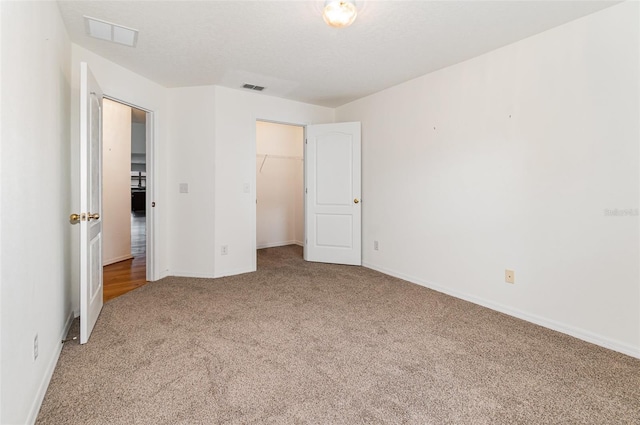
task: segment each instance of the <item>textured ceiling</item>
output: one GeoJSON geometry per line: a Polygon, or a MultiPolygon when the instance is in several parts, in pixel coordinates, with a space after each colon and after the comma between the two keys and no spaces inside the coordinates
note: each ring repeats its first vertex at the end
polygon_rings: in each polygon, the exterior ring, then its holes
{"type": "Polygon", "coordinates": [[[352,27],[344,29],[329,28],[320,16],[324,1],[74,1],[58,1],[70,37],[73,42],[166,87],[213,85],[240,88],[243,82],[265,86],[264,94],[326,106],[335,107],[427,73],[471,58],[615,4],[613,1],[358,1],[359,15],[352,27]],[[140,30],[137,47],[132,48],[91,38],[85,34],[83,14],[140,30]]]}

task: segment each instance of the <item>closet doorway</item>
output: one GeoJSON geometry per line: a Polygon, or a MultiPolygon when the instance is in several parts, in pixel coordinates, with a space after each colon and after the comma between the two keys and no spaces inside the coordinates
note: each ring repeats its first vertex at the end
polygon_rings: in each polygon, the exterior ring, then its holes
{"type": "MultiPolygon", "coordinates": [[[[304,247],[304,126],[293,125],[262,121],[256,121],[256,250],[294,245],[304,247]]],[[[302,248],[285,250],[291,255],[302,256],[302,248]]]]}

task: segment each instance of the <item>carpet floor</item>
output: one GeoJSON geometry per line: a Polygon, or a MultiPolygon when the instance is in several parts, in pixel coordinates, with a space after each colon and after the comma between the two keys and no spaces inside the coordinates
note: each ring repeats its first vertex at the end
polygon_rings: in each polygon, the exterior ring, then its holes
{"type": "MultiPolygon", "coordinates": [[[[636,359],[365,268],[303,262],[300,247],[290,246],[259,251],[258,272],[218,279],[164,278],[106,303],[88,345],[65,344],[37,420],[38,424],[458,424],[640,424],[640,360],[636,359]]],[[[78,334],[77,322],[70,333],[78,334]]]]}

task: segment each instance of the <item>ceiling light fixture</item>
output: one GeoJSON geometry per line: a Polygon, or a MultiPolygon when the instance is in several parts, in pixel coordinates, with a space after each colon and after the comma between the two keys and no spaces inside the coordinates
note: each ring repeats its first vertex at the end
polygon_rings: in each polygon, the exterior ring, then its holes
{"type": "Polygon", "coordinates": [[[353,23],[358,15],[354,0],[330,0],[325,3],[323,11],[323,17],[325,22],[330,26],[338,28],[342,28],[347,27],[353,23]]]}
{"type": "Polygon", "coordinates": [[[138,30],[133,29],[84,15],[86,33],[92,37],[121,44],[132,47],[136,46],[138,35],[138,30]]]}

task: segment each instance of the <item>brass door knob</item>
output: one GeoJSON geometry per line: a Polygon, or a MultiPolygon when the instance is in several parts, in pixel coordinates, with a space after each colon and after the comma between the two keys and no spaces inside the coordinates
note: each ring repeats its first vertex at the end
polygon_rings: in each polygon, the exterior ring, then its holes
{"type": "Polygon", "coordinates": [[[89,213],[87,216],[88,220],[95,219],[93,220],[98,220],[100,217],[98,213],[92,213],[94,214],[89,213]]]}
{"type": "Polygon", "coordinates": [[[358,204],[360,202],[358,198],[355,198],[354,201],[355,204],[358,204]]]}
{"type": "Polygon", "coordinates": [[[69,218],[71,222],[80,221],[80,216],[81,215],[73,213],[75,214],[71,214],[69,218]]]}

